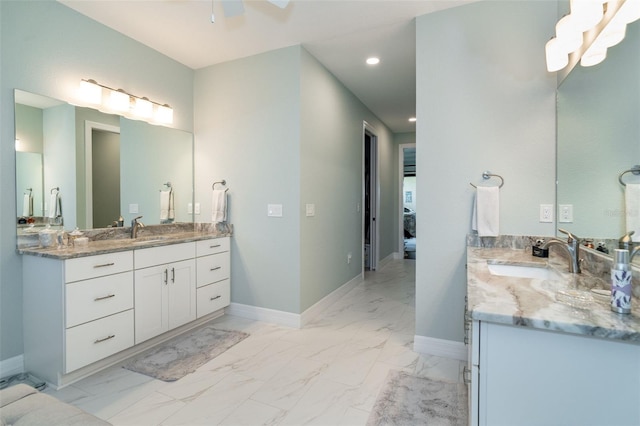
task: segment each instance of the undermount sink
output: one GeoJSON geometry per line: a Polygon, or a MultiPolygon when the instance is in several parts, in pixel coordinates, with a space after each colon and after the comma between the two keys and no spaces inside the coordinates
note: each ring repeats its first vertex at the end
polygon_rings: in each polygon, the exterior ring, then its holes
{"type": "Polygon", "coordinates": [[[134,245],[150,244],[167,240],[169,238],[167,237],[154,237],[156,238],[143,239],[135,240],[131,243],[134,245]]]}
{"type": "Polygon", "coordinates": [[[543,279],[547,280],[554,279],[559,279],[560,277],[555,271],[545,266],[522,265],[506,264],[500,264],[488,263],[489,272],[493,275],[515,277],[537,279],[543,279]]]}

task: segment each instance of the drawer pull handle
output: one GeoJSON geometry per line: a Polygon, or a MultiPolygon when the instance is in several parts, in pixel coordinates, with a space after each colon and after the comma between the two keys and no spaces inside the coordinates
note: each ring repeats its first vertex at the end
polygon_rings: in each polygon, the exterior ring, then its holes
{"type": "Polygon", "coordinates": [[[104,338],[100,339],[94,341],[94,344],[100,343],[111,339],[115,337],[115,335],[110,335],[104,338]]]}
{"type": "Polygon", "coordinates": [[[210,271],[213,271],[221,269],[221,267],[219,266],[217,267],[211,268],[210,271]]]}
{"type": "Polygon", "coordinates": [[[221,245],[219,244],[215,245],[210,246],[210,249],[221,247],[221,245]]]}
{"type": "Polygon", "coordinates": [[[212,297],[211,296],[210,301],[216,300],[222,297],[220,296],[222,295],[218,295],[214,297],[212,297]]]}
{"type": "Polygon", "coordinates": [[[164,284],[167,285],[168,283],[168,269],[165,269],[164,272],[164,284]]]}
{"type": "Polygon", "coordinates": [[[107,267],[115,265],[115,263],[113,262],[109,263],[96,265],[94,265],[94,268],[98,268],[107,267]]]}
{"type": "Polygon", "coordinates": [[[172,268],[172,283],[175,283],[175,268],[172,268]]]}
{"type": "Polygon", "coordinates": [[[114,297],[115,297],[115,294],[111,294],[104,296],[95,298],[94,301],[99,301],[107,299],[114,297]]]}
{"type": "Polygon", "coordinates": [[[467,385],[472,383],[472,373],[468,366],[464,366],[463,371],[463,383],[467,385]]]}

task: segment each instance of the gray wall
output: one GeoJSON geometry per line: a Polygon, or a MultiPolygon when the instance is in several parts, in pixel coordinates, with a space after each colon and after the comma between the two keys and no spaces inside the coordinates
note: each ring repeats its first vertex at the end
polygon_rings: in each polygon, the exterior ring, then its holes
{"type": "Polygon", "coordinates": [[[234,227],[232,266],[232,302],[295,313],[300,313],[361,272],[362,223],[356,204],[362,200],[362,129],[364,119],[375,127],[380,137],[382,202],[381,257],[393,252],[396,204],[394,165],[397,161],[389,130],[303,48],[295,46],[197,70],[195,86],[196,201],[201,203],[203,213],[196,221],[210,221],[211,182],[226,178],[229,189],[229,215],[234,227]],[[267,218],[267,205],[271,203],[283,205],[283,218],[267,218]],[[316,205],[316,217],[306,217],[305,206],[308,202],[316,205]],[[353,253],[352,264],[346,264],[348,251],[353,253]]]}
{"type": "Polygon", "coordinates": [[[557,2],[537,1],[485,1],[419,17],[417,21],[417,175],[419,220],[417,224],[416,307],[416,335],[461,342],[463,338],[463,314],[466,289],[465,254],[465,236],[470,230],[471,209],[474,193],[469,183],[480,183],[482,171],[489,170],[503,176],[506,182],[500,193],[500,234],[554,235],[554,224],[538,223],[539,203],[553,204],[555,197],[555,74],[546,73],[544,45],[553,33],[557,15],[557,2]]]}
{"type": "Polygon", "coordinates": [[[15,203],[14,100],[12,91],[16,88],[67,101],[74,99],[80,80],[84,78],[93,78],[102,83],[169,104],[174,108],[174,127],[193,131],[193,70],[186,67],[124,36],[77,13],[55,1],[0,1],[0,62],[1,68],[0,95],[0,176],[2,199],[7,201],[0,204],[0,360],[5,360],[22,354],[22,264],[20,256],[16,255],[15,203]]]}

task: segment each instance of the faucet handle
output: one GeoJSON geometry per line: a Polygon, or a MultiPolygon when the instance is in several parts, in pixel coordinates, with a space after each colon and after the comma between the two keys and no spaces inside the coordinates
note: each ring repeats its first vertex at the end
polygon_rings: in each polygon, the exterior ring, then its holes
{"type": "Polygon", "coordinates": [[[574,241],[579,241],[579,238],[577,237],[572,233],[566,230],[559,228],[558,227],[558,231],[567,235],[568,237],[568,243],[572,243],[574,241]]]}
{"type": "Polygon", "coordinates": [[[131,222],[131,226],[134,226],[137,222],[137,221],[143,217],[142,214],[141,216],[135,217],[131,222]]]}

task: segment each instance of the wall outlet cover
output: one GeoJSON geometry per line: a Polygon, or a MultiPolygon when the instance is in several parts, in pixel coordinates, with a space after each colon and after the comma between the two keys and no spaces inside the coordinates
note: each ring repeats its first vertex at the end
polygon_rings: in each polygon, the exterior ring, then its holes
{"type": "Polygon", "coordinates": [[[306,204],[306,216],[309,217],[315,216],[315,204],[306,204]]]}
{"type": "Polygon", "coordinates": [[[268,204],[268,208],[267,215],[270,217],[282,217],[283,215],[283,208],[282,204],[268,204]]]}
{"type": "Polygon", "coordinates": [[[558,222],[563,223],[572,223],[573,221],[573,205],[571,204],[561,204],[563,205],[559,205],[559,213],[558,222]]]}
{"type": "Polygon", "coordinates": [[[540,204],[540,214],[539,221],[542,223],[549,223],[553,222],[553,204],[540,204]]]}

